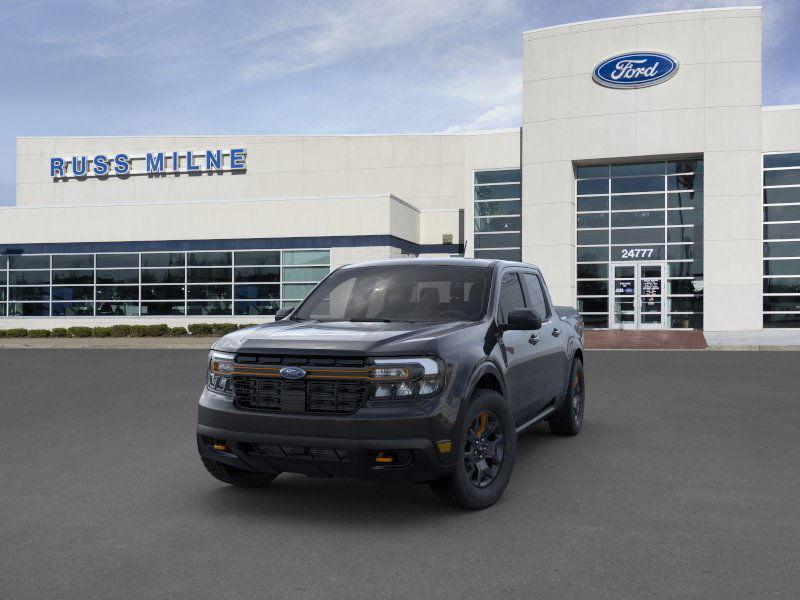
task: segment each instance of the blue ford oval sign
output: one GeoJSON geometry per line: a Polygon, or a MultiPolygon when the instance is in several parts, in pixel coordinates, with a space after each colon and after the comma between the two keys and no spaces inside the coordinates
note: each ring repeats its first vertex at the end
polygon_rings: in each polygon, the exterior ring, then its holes
{"type": "Polygon", "coordinates": [[[650,86],[663,82],[675,75],[678,69],[678,62],[667,54],[652,52],[635,52],[614,56],[601,63],[594,69],[593,76],[594,81],[603,86],[613,88],[638,88],[650,86]]]}
{"type": "Polygon", "coordinates": [[[285,379],[296,380],[304,378],[307,374],[305,370],[299,367],[291,366],[280,369],[279,373],[281,377],[285,379]]]}

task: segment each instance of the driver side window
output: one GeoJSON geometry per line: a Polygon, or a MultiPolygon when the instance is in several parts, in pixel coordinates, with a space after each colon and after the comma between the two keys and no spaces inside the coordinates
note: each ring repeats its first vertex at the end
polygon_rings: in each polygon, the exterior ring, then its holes
{"type": "Polygon", "coordinates": [[[522,288],[518,273],[514,272],[507,272],[502,276],[500,288],[498,315],[498,323],[502,324],[506,324],[509,313],[513,310],[526,307],[522,288]]]}

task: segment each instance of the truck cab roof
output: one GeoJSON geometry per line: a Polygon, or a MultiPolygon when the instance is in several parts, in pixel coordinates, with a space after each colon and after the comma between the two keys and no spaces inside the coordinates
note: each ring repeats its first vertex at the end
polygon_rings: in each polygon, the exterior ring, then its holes
{"type": "Polygon", "coordinates": [[[340,268],[345,269],[376,266],[389,266],[410,265],[463,266],[490,267],[495,266],[508,266],[532,268],[539,270],[537,266],[529,263],[492,259],[482,259],[453,257],[451,258],[417,258],[387,259],[355,263],[346,265],[340,268]]]}

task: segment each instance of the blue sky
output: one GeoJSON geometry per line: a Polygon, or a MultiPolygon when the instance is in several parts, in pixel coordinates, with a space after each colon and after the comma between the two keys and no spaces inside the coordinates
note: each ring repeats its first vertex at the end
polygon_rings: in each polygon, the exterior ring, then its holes
{"type": "MultiPolygon", "coordinates": [[[[332,2],[307,2],[140,0],[128,3],[115,0],[70,1],[0,0],[0,51],[3,58],[0,99],[0,205],[15,202],[15,136],[207,134],[238,134],[430,132],[516,127],[521,123],[521,33],[528,29],[567,22],[628,14],[703,7],[753,5],[754,1],[650,0],[494,0],[470,1],[429,0],[332,2]]],[[[800,0],[766,0],[764,4],[764,104],[800,104],[800,73],[795,58],[800,55],[800,0]]]]}

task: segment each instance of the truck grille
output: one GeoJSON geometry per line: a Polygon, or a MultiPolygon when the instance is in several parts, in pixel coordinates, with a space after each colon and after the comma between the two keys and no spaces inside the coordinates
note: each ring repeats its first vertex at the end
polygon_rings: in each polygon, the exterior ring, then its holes
{"type": "Polygon", "coordinates": [[[321,461],[325,461],[349,463],[350,459],[345,450],[337,448],[312,447],[281,444],[260,444],[255,443],[246,445],[245,450],[248,454],[273,458],[303,458],[321,461]]]}
{"type": "Polygon", "coordinates": [[[235,400],[240,407],[248,409],[302,413],[331,413],[344,414],[353,412],[363,405],[366,396],[368,384],[364,381],[292,381],[251,377],[234,377],[235,400]]]}
{"type": "Polygon", "coordinates": [[[238,355],[235,362],[244,365],[253,365],[252,370],[263,369],[263,375],[237,375],[233,376],[235,403],[243,409],[292,413],[311,413],[348,414],[354,412],[364,404],[368,393],[369,383],[366,379],[354,379],[352,369],[364,367],[366,363],[365,358],[329,358],[325,357],[307,358],[284,356],[238,355]],[[277,377],[277,367],[290,365],[301,366],[314,374],[314,368],[324,369],[324,378],[289,380],[277,377]],[[337,377],[336,370],[342,370],[341,378],[337,377]]]}

